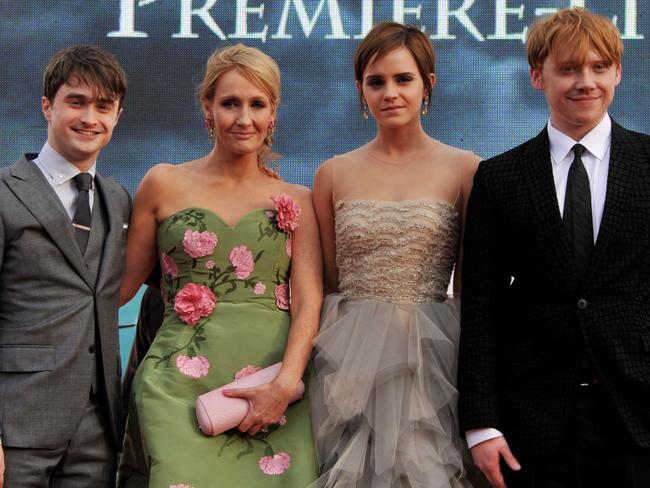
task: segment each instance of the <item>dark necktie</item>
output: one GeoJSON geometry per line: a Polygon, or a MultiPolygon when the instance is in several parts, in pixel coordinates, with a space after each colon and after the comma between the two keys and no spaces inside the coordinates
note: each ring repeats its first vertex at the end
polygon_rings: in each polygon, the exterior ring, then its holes
{"type": "Polygon", "coordinates": [[[73,220],[73,225],[78,246],[84,255],[88,240],[91,226],[91,211],[89,201],[89,192],[93,178],[91,174],[87,173],[79,173],[74,178],[78,191],[78,196],[75,214],[73,220]]]}
{"type": "Polygon", "coordinates": [[[566,231],[573,248],[574,262],[579,279],[584,279],[588,263],[593,247],[593,231],[590,188],[588,176],[580,156],[586,151],[584,146],[577,144],[572,147],[574,154],[574,159],[569,170],[565,197],[563,218],[566,231]]]}

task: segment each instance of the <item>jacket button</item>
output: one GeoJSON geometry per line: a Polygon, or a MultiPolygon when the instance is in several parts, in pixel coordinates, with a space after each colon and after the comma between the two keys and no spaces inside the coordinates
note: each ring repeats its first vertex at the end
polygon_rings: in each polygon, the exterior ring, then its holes
{"type": "Polygon", "coordinates": [[[92,344],[88,346],[88,349],[89,353],[93,354],[95,352],[96,348],[95,344],[92,344]]]}
{"type": "Polygon", "coordinates": [[[577,305],[578,309],[583,310],[587,308],[588,304],[587,300],[583,298],[582,298],[577,301],[577,305]]]}

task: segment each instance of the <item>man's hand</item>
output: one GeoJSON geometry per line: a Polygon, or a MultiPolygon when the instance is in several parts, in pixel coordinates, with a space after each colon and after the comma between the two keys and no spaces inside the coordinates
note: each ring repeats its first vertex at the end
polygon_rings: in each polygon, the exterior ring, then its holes
{"type": "Polygon", "coordinates": [[[515,471],[519,471],[521,466],[511,452],[503,435],[480,443],[471,448],[471,453],[475,464],[485,476],[493,488],[506,488],[503,476],[500,467],[500,456],[504,459],[509,468],[515,471]]]}

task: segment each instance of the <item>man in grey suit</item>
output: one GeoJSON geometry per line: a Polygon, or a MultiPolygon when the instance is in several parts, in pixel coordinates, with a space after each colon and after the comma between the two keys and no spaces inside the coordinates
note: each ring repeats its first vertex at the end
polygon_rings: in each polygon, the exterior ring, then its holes
{"type": "Polygon", "coordinates": [[[4,488],[58,487],[101,487],[114,485],[117,451],[121,444],[120,371],[118,335],[118,292],[124,264],[124,246],[130,210],[130,196],[118,183],[95,172],[99,151],[108,143],[120,115],[126,88],[126,75],[112,54],[92,46],[75,46],[56,53],[45,70],[42,110],[48,126],[48,139],[39,154],[26,155],[11,166],[0,170],[0,441],[0,488],[4,488]]]}

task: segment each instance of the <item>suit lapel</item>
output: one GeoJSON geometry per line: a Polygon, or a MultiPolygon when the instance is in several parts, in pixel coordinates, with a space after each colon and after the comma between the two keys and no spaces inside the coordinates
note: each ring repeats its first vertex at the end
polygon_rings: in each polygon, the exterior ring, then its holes
{"type": "Polygon", "coordinates": [[[618,229],[622,221],[619,215],[627,210],[634,181],[634,176],[637,169],[637,158],[638,152],[634,151],[635,143],[625,129],[612,120],[612,139],[610,153],[610,158],[605,201],[603,215],[594,250],[588,267],[587,282],[591,280],[603,257],[611,240],[618,234],[618,229]]]}
{"type": "Polygon", "coordinates": [[[547,131],[545,127],[540,134],[531,141],[524,151],[522,158],[522,170],[526,180],[529,192],[537,217],[537,226],[540,232],[540,237],[543,241],[542,246],[549,251],[549,262],[557,263],[556,270],[570,270],[570,272],[559,273],[570,281],[566,285],[570,287],[574,285],[575,281],[574,265],[568,240],[564,230],[561,216],[557,201],[557,196],[553,176],[550,155],[550,145],[547,131]]]}
{"type": "Polygon", "coordinates": [[[78,273],[91,289],[94,289],[94,281],[90,272],[87,268],[75,239],[71,223],[58,198],[35,164],[22,157],[10,170],[12,178],[8,179],[8,184],[12,191],[29,211],[39,222],[45,231],[67,259],[72,267],[78,273]]]}
{"type": "Polygon", "coordinates": [[[95,177],[95,183],[106,212],[107,231],[102,253],[98,276],[96,285],[98,289],[102,287],[107,275],[113,264],[114,257],[120,254],[121,238],[124,223],[123,220],[122,210],[116,197],[114,185],[109,179],[104,177],[97,173],[95,177]]]}

